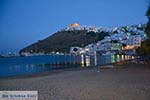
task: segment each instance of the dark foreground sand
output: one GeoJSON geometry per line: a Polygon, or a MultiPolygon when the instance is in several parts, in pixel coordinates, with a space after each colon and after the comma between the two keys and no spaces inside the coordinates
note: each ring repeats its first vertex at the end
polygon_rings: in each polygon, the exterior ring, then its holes
{"type": "Polygon", "coordinates": [[[0,79],[0,90],[38,90],[39,98],[39,100],[150,100],[150,66],[149,68],[143,65],[124,65],[127,67],[120,69],[104,69],[99,71],[99,68],[95,68],[83,70],[67,71],[59,71],[56,73],[51,74],[26,77],[20,77],[4,79],[0,79]]]}

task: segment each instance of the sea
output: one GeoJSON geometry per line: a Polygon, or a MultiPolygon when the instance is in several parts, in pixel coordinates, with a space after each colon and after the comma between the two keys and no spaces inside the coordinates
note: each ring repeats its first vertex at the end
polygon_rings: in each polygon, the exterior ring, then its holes
{"type": "Polygon", "coordinates": [[[0,77],[4,77],[20,75],[27,75],[36,73],[45,72],[53,70],[63,69],[76,68],[80,68],[80,67],[84,68],[91,67],[95,67],[104,65],[114,63],[119,61],[131,59],[131,57],[130,56],[120,55],[104,55],[106,56],[98,55],[37,55],[35,56],[27,56],[21,57],[23,56],[12,57],[8,57],[0,58],[0,77]]]}

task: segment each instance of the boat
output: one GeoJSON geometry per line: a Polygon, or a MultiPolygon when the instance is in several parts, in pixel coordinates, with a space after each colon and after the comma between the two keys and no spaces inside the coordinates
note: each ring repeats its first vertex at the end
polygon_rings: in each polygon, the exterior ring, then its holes
{"type": "Polygon", "coordinates": [[[106,53],[102,53],[103,56],[110,55],[115,55],[117,53],[108,51],[106,53]]]}

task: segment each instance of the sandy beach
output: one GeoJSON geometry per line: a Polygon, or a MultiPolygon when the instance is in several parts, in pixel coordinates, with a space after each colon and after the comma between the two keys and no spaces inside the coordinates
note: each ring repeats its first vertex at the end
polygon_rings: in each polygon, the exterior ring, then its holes
{"type": "Polygon", "coordinates": [[[125,67],[120,69],[121,68],[107,69],[93,68],[81,70],[65,70],[57,71],[52,73],[48,72],[45,74],[32,75],[20,77],[6,78],[0,79],[0,90],[37,90],[38,92],[39,100],[150,100],[150,67],[147,66],[149,65],[143,65],[130,64],[126,65],[122,65],[125,67]]]}

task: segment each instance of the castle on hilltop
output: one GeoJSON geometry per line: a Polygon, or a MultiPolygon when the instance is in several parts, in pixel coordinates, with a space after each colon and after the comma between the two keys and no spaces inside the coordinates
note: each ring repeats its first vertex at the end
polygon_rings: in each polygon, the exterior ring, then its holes
{"type": "Polygon", "coordinates": [[[75,23],[69,25],[69,27],[79,27],[79,24],[75,22],[75,23]]]}
{"type": "Polygon", "coordinates": [[[83,26],[80,25],[76,22],[69,25],[69,26],[61,30],[62,31],[76,31],[81,30],[89,32],[99,32],[104,31],[104,30],[109,32],[111,30],[109,28],[99,27],[91,26],[81,25],[83,26]]]}

